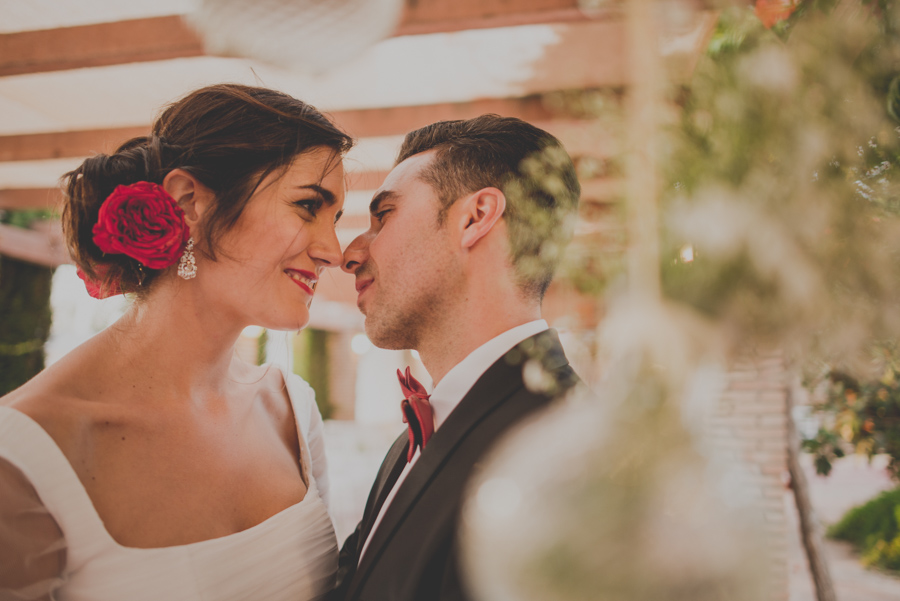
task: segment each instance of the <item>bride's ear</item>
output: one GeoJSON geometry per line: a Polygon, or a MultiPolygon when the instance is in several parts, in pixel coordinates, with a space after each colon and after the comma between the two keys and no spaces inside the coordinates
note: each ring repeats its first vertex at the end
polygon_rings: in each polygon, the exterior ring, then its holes
{"type": "Polygon", "coordinates": [[[214,200],[214,196],[211,190],[204,185],[193,175],[182,169],[174,169],[165,176],[162,184],[164,188],[175,200],[185,213],[185,221],[190,229],[194,230],[214,200]]]}

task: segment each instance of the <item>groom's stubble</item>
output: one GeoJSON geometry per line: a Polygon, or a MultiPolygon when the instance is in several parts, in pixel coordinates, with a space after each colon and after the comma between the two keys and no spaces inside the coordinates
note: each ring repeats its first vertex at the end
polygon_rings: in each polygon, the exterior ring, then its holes
{"type": "Polygon", "coordinates": [[[404,241],[411,248],[418,248],[419,252],[408,253],[382,268],[370,257],[358,270],[357,277],[372,277],[375,285],[372,296],[361,309],[365,316],[365,328],[367,336],[377,347],[391,350],[420,349],[422,342],[435,332],[444,330],[444,324],[463,289],[463,273],[458,261],[446,247],[446,237],[432,231],[429,242],[424,241],[414,234],[404,241]]]}

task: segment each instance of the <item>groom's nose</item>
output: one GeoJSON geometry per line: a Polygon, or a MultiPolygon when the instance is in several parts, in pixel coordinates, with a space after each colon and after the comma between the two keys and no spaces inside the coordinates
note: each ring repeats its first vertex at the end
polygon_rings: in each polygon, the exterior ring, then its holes
{"type": "Polygon", "coordinates": [[[355,274],[356,270],[364,263],[368,255],[369,232],[365,232],[354,239],[347,247],[344,252],[341,266],[342,270],[348,273],[355,274]]]}

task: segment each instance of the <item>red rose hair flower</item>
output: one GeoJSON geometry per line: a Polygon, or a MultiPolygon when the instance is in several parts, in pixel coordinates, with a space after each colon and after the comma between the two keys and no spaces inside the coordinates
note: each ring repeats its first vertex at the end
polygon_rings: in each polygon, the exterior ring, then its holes
{"type": "Polygon", "coordinates": [[[177,263],[190,234],[185,222],[183,211],[163,187],[152,182],[139,182],[126,186],[120,184],[104,202],[99,210],[98,221],[93,228],[93,240],[103,253],[127,255],[150,269],[164,269],[177,263]]]}

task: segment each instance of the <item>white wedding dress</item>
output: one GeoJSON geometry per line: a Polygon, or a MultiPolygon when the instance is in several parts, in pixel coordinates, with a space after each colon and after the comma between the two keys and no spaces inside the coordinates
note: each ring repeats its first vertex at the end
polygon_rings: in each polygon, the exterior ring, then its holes
{"type": "Polygon", "coordinates": [[[54,553],[64,551],[64,564],[60,576],[30,583],[26,574],[17,581],[26,584],[13,589],[0,585],[0,601],[27,599],[57,599],[65,601],[306,601],[322,597],[334,584],[338,550],[332,522],[327,510],[327,478],[321,420],[312,389],[300,378],[292,375],[285,378],[301,442],[301,464],[310,486],[303,500],[251,528],[223,537],[178,546],[158,548],[136,548],[120,546],[108,533],[79,478],[56,443],[36,422],[15,409],[0,406],[0,505],[0,548],[6,543],[7,550],[0,549],[0,563],[13,561],[0,569],[18,570],[8,581],[22,575],[54,553]],[[35,549],[35,557],[9,557],[10,539],[15,540],[17,528],[28,520],[46,523],[32,528],[32,532],[47,533],[48,514],[55,522],[53,540],[34,541],[35,535],[18,533],[20,539],[29,538],[35,549]],[[24,475],[39,497],[38,507],[28,506],[27,495],[4,488],[3,473],[24,475]]]}

